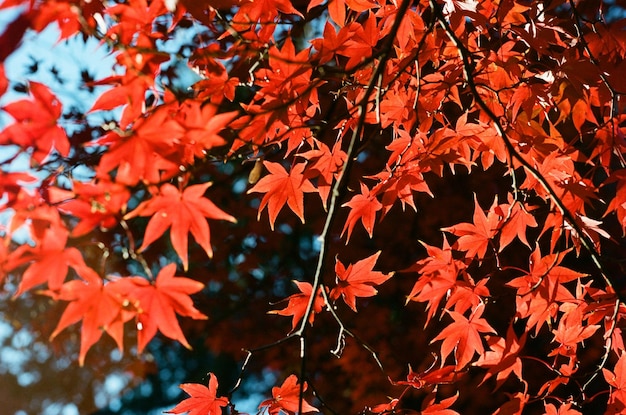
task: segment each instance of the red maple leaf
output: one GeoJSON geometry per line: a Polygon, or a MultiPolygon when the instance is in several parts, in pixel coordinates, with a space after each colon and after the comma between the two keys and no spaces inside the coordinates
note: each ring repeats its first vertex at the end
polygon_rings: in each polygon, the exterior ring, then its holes
{"type": "Polygon", "coordinates": [[[429,399],[425,399],[422,405],[422,410],[421,414],[426,415],[459,415],[459,413],[449,408],[458,398],[458,393],[451,397],[444,399],[439,402],[435,402],[436,395],[432,393],[429,399]]]}
{"type": "Polygon", "coordinates": [[[564,403],[557,408],[554,404],[548,403],[544,403],[545,415],[582,415],[581,412],[571,407],[573,403],[569,401],[568,403],[564,403]]]}
{"type": "Polygon", "coordinates": [[[518,379],[522,379],[522,362],[518,355],[521,350],[524,346],[526,339],[526,332],[519,339],[516,335],[511,324],[508,329],[506,339],[496,336],[492,337],[487,340],[490,350],[480,356],[478,360],[473,365],[489,369],[483,378],[481,384],[495,374],[497,382],[496,389],[500,387],[512,372],[518,379]]]}
{"type": "Polygon", "coordinates": [[[276,217],[286,202],[289,207],[300,219],[304,224],[304,192],[315,192],[316,190],[310,181],[304,177],[303,173],[305,164],[301,163],[295,164],[288,173],[283,166],[278,163],[264,161],[263,163],[270,173],[259,180],[254,187],[248,190],[248,194],[254,192],[265,193],[261,201],[258,212],[258,220],[263,209],[267,206],[271,229],[273,230],[276,217]]]}
{"type": "Polygon", "coordinates": [[[197,319],[206,319],[207,317],[193,306],[193,302],[189,296],[205,288],[203,283],[184,277],[175,277],[176,264],[169,264],[160,270],[153,285],[146,279],[138,277],[129,278],[125,279],[133,283],[134,287],[129,294],[132,303],[136,304],[138,324],[138,352],[141,353],[147,344],[156,334],[158,330],[166,336],[178,341],[186,347],[191,349],[179,325],[176,314],[197,319]]]}
{"type": "Polygon", "coordinates": [[[378,252],[369,257],[359,261],[354,264],[349,264],[347,268],[337,259],[335,269],[337,286],[331,290],[330,297],[333,301],[341,296],[349,307],[356,312],[356,297],[370,297],[376,295],[377,291],[373,286],[381,284],[393,276],[393,272],[386,274],[373,270],[381,251],[378,252]]]}
{"type": "Polygon", "coordinates": [[[450,232],[459,237],[455,245],[462,251],[466,251],[466,258],[478,257],[478,259],[483,259],[485,255],[491,239],[495,234],[499,219],[491,210],[486,217],[476,198],[475,199],[475,207],[473,219],[473,223],[461,223],[451,227],[443,228],[444,231],[450,232]]]}
{"type": "Polygon", "coordinates": [[[175,120],[167,107],[162,106],[148,115],[137,120],[129,131],[121,134],[115,131],[108,133],[93,143],[97,145],[110,145],[108,151],[103,155],[97,168],[97,176],[103,178],[108,178],[110,172],[116,169],[116,182],[132,186],[141,181],[152,183],[160,183],[166,177],[170,177],[179,173],[180,161],[175,162],[167,158],[178,150],[174,143],[179,141],[186,130],[175,120]]]}
{"type": "MultiPolygon", "coordinates": [[[[300,386],[297,377],[294,375],[290,375],[283,383],[280,387],[272,387],[272,394],[273,398],[265,400],[259,405],[259,409],[263,408],[270,415],[278,415],[281,411],[290,415],[294,415],[298,412],[300,399],[300,386]]],[[[302,400],[302,413],[319,412],[317,408],[314,407],[304,400],[302,400]]],[[[307,386],[306,381],[301,389],[306,392],[307,386]]]]}
{"type": "Polygon", "coordinates": [[[496,207],[495,212],[505,219],[500,231],[500,246],[499,251],[501,252],[516,237],[523,243],[530,248],[531,247],[526,238],[526,231],[527,227],[537,227],[538,225],[534,216],[530,213],[528,208],[521,203],[510,200],[510,204],[503,204],[496,207]]]}
{"type": "Polygon", "coordinates": [[[15,144],[23,148],[34,148],[33,159],[40,163],[48,156],[53,149],[57,150],[62,156],[67,156],[71,147],[65,131],[56,123],[62,114],[62,104],[46,85],[31,81],[29,85],[29,91],[33,98],[32,100],[19,100],[6,105],[1,108],[17,121],[0,132],[0,143],[4,144],[9,143],[15,144]]]}
{"type": "MultiPolygon", "coordinates": [[[[294,330],[305,314],[312,292],[312,285],[306,282],[294,281],[298,288],[301,292],[290,296],[285,300],[288,300],[288,304],[284,309],[278,310],[272,310],[268,312],[271,314],[277,314],[287,316],[292,315],[292,330],[294,330]]],[[[325,305],[321,290],[319,288],[313,304],[313,308],[308,320],[311,325],[314,320],[315,314],[320,313],[323,309],[325,305]]]]}
{"type": "Polygon", "coordinates": [[[456,367],[451,365],[432,370],[436,361],[434,361],[430,368],[423,372],[414,372],[409,364],[409,371],[406,381],[391,382],[400,385],[407,385],[417,389],[435,386],[440,384],[451,383],[457,379],[458,372],[456,371],[456,367]]]}
{"type": "Polygon", "coordinates": [[[452,257],[452,251],[447,240],[444,235],[443,247],[440,248],[422,243],[427,251],[427,257],[418,261],[410,268],[406,271],[414,271],[421,274],[419,278],[416,282],[407,298],[406,302],[412,301],[423,302],[427,303],[426,309],[427,311],[425,326],[429,323],[436,312],[438,311],[440,302],[457,288],[457,279],[460,274],[465,273],[466,266],[463,262],[452,257]]]}
{"type": "Polygon", "coordinates": [[[179,387],[191,396],[185,399],[173,408],[165,413],[177,414],[188,413],[191,415],[222,415],[222,408],[229,404],[228,398],[224,397],[217,397],[218,380],[215,375],[209,372],[209,378],[208,387],[200,384],[191,383],[185,384],[181,384],[179,387]]]}
{"type": "Polygon", "coordinates": [[[576,357],[577,345],[593,335],[600,326],[598,325],[584,324],[583,321],[584,318],[583,311],[580,306],[570,306],[562,310],[567,313],[560,319],[558,328],[552,331],[554,335],[554,341],[561,345],[548,354],[549,356],[558,355],[569,357],[576,357]]]}
{"type": "Polygon", "coordinates": [[[62,287],[70,267],[74,269],[81,269],[86,266],[80,251],[74,247],[66,247],[69,231],[57,225],[45,231],[43,238],[34,248],[29,245],[22,245],[15,250],[7,264],[7,269],[11,270],[25,263],[32,262],[24,272],[15,295],[18,296],[34,287],[47,282],[48,286],[51,290],[58,290],[62,287]]]}
{"type": "Polygon", "coordinates": [[[277,17],[279,12],[286,14],[293,14],[303,18],[303,15],[296,9],[294,7],[289,0],[263,0],[261,1],[246,1],[242,3],[238,12],[233,18],[233,22],[248,22],[255,23],[259,21],[267,22],[268,21],[272,21],[277,17]]]}
{"type": "Polygon", "coordinates": [[[347,229],[347,240],[349,241],[352,232],[355,225],[359,219],[371,238],[373,235],[373,230],[376,217],[376,212],[382,209],[383,205],[378,201],[375,195],[371,193],[369,189],[365,184],[361,183],[361,194],[356,195],[349,201],[343,204],[342,207],[350,207],[351,209],[341,234],[343,236],[347,229]]]}
{"type": "Polygon", "coordinates": [[[480,317],[484,310],[484,305],[480,304],[472,313],[469,319],[459,313],[452,311],[447,312],[453,318],[454,322],[442,330],[440,334],[432,340],[432,343],[439,340],[443,340],[441,347],[442,358],[445,359],[454,349],[457,364],[457,368],[462,368],[470,362],[476,352],[481,356],[484,352],[484,347],[482,341],[481,333],[495,333],[495,330],[490,326],[486,320],[480,317]]]}
{"type": "Polygon", "coordinates": [[[538,246],[530,256],[530,269],[527,275],[513,279],[506,284],[517,289],[517,315],[521,318],[529,317],[526,324],[529,331],[534,326],[537,334],[542,326],[556,316],[559,306],[558,302],[574,300],[574,295],[562,284],[577,280],[587,275],[559,265],[569,250],[554,254],[542,256],[538,246]]]}
{"type": "Polygon", "coordinates": [[[612,388],[609,400],[609,408],[606,410],[613,410],[609,413],[622,413],[626,408],[626,352],[622,352],[621,356],[615,365],[613,372],[605,368],[602,369],[603,374],[606,381],[612,388]]]}
{"type": "Polygon", "coordinates": [[[53,186],[48,189],[48,196],[50,203],[59,206],[59,210],[70,214],[80,220],[72,230],[72,236],[76,237],[85,235],[97,227],[108,229],[118,225],[120,212],[126,208],[126,204],[130,198],[130,192],[128,188],[121,184],[105,179],[86,183],[75,181],[73,185],[73,192],[53,186]]]}
{"type": "Polygon", "coordinates": [[[183,262],[184,270],[188,269],[188,233],[192,234],[199,245],[204,249],[208,256],[212,257],[213,252],[210,242],[210,231],[206,218],[226,220],[232,222],[236,222],[235,218],[220,209],[203,195],[211,183],[207,183],[188,186],[182,192],[171,184],[167,183],[160,187],[159,192],[151,199],[143,202],[132,212],[125,217],[128,218],[139,216],[152,216],[146,228],[144,239],[139,251],[143,250],[162,235],[170,227],[170,238],[174,249],[183,262]]]}
{"type": "Polygon", "coordinates": [[[201,102],[194,100],[185,102],[180,108],[178,114],[179,121],[182,126],[186,128],[186,132],[181,140],[183,145],[184,153],[181,158],[184,163],[193,164],[196,158],[202,158],[206,156],[206,152],[214,147],[224,145],[227,141],[218,134],[238,113],[232,112],[217,114],[217,107],[213,105],[205,105],[201,102]]]}
{"type": "Polygon", "coordinates": [[[108,333],[116,342],[119,349],[123,351],[123,324],[134,316],[133,312],[123,310],[124,298],[124,284],[117,283],[125,280],[121,279],[105,284],[95,271],[85,266],[78,273],[83,280],[73,280],[66,283],[62,286],[58,294],[53,292],[46,292],[54,298],[69,302],[56,327],[50,338],[52,339],[69,326],[82,320],[81,341],[79,356],[79,362],[82,367],[88,351],[100,338],[104,332],[108,333]]]}
{"type": "Polygon", "coordinates": [[[318,177],[317,189],[325,209],[333,180],[341,170],[346,158],[346,153],[341,148],[341,143],[339,140],[333,147],[332,152],[323,142],[316,142],[320,149],[311,150],[297,155],[309,160],[307,171],[307,176],[312,177],[318,177]]]}

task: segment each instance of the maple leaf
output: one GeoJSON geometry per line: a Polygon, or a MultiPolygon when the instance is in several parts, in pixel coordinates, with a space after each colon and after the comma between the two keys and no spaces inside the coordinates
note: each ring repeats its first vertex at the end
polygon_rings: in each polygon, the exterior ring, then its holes
{"type": "Polygon", "coordinates": [[[425,327],[429,323],[436,312],[442,299],[450,294],[455,288],[457,284],[457,279],[459,275],[465,272],[466,266],[463,262],[452,257],[452,250],[444,234],[443,248],[440,248],[421,243],[427,249],[427,256],[425,259],[418,261],[410,268],[406,271],[414,271],[421,274],[407,297],[406,304],[410,301],[426,302],[427,313],[425,327]]]}
{"type": "Polygon", "coordinates": [[[191,415],[222,415],[222,408],[229,404],[228,398],[224,397],[217,397],[218,379],[213,373],[208,373],[209,378],[208,387],[200,384],[193,383],[181,384],[180,388],[186,392],[190,397],[185,399],[173,408],[165,413],[177,414],[188,413],[191,415]]]}
{"type": "MultiPolygon", "coordinates": [[[[277,314],[287,316],[292,315],[292,330],[296,330],[295,329],[304,316],[312,293],[312,286],[310,283],[297,281],[293,281],[297,286],[301,293],[291,295],[287,298],[288,302],[287,306],[283,309],[279,310],[272,310],[267,313],[271,314],[277,314]]],[[[313,304],[313,308],[308,320],[309,324],[313,324],[315,314],[320,313],[326,305],[320,288],[319,288],[313,304]]]]}
{"type": "Polygon", "coordinates": [[[409,364],[409,371],[406,381],[391,382],[400,385],[407,385],[417,389],[421,389],[427,387],[436,386],[440,384],[450,383],[456,380],[458,373],[455,366],[450,365],[432,370],[436,361],[435,361],[428,370],[421,372],[414,372],[409,364]]]}
{"type": "MultiPolygon", "coordinates": [[[[272,387],[272,394],[273,398],[265,400],[259,405],[259,409],[264,408],[265,411],[271,415],[278,415],[281,411],[290,415],[294,415],[298,412],[300,397],[300,386],[297,377],[294,375],[290,375],[283,383],[280,387],[272,387]]],[[[318,409],[309,404],[306,400],[302,400],[302,413],[319,412],[318,409]]],[[[306,392],[307,386],[306,381],[301,389],[306,392]]]]}
{"type": "Polygon", "coordinates": [[[426,415],[459,415],[459,413],[449,408],[457,399],[459,395],[457,391],[457,394],[451,397],[444,399],[439,402],[435,402],[436,395],[432,394],[429,399],[425,399],[422,405],[422,409],[421,414],[426,415]]]}
{"type": "Polygon", "coordinates": [[[557,410],[556,405],[545,403],[544,404],[545,415],[582,415],[581,412],[571,407],[573,403],[571,402],[562,404],[557,410]]]}
{"type": "Polygon", "coordinates": [[[613,372],[605,368],[602,368],[602,372],[605,380],[612,388],[609,400],[609,407],[606,409],[612,413],[622,413],[626,408],[626,352],[622,352],[615,366],[613,372]]]}
{"type": "Polygon", "coordinates": [[[538,225],[535,218],[523,204],[509,200],[510,204],[503,204],[496,207],[494,211],[506,220],[500,230],[500,244],[499,253],[516,237],[523,243],[530,248],[529,244],[526,237],[526,231],[527,227],[537,227],[538,225]]]}
{"type": "Polygon", "coordinates": [[[361,182],[361,194],[356,195],[349,201],[343,204],[342,207],[350,207],[351,209],[341,234],[343,236],[347,229],[347,239],[346,243],[349,241],[352,231],[357,221],[360,219],[365,229],[371,238],[373,235],[373,230],[376,217],[376,212],[382,209],[383,205],[379,202],[374,194],[372,194],[366,185],[361,182]]]}
{"type": "Polygon", "coordinates": [[[455,243],[459,250],[466,251],[466,258],[478,257],[478,259],[484,259],[490,241],[495,234],[499,219],[491,210],[486,217],[475,196],[475,207],[473,219],[473,223],[463,223],[450,227],[441,229],[460,237],[455,243]]]}
{"type": "Polygon", "coordinates": [[[54,298],[69,302],[61,317],[57,326],[49,338],[52,340],[67,327],[82,320],[81,337],[81,342],[79,354],[79,365],[83,365],[88,351],[100,338],[105,331],[115,340],[119,350],[123,350],[123,324],[133,317],[133,312],[123,312],[124,294],[123,284],[116,283],[118,280],[105,284],[95,271],[85,266],[80,268],[78,273],[82,280],[73,280],[66,283],[62,286],[58,293],[50,292],[46,293],[54,298]]]}
{"type": "Polygon", "coordinates": [[[16,123],[9,126],[0,132],[0,144],[12,143],[24,148],[34,148],[33,159],[39,163],[43,162],[53,149],[57,150],[62,156],[67,156],[71,147],[65,131],[56,123],[62,114],[62,104],[46,85],[36,82],[29,82],[29,91],[34,100],[21,100],[10,103],[1,108],[15,119],[16,123]]]}
{"type": "Polygon", "coordinates": [[[433,339],[431,343],[442,339],[441,352],[443,360],[455,349],[456,365],[458,369],[465,367],[471,360],[477,351],[481,356],[484,352],[484,347],[482,341],[481,333],[496,333],[484,318],[480,318],[484,310],[484,304],[481,303],[472,313],[469,319],[465,317],[461,314],[453,311],[448,311],[448,313],[455,321],[443,329],[438,336],[433,339]]]}
{"type": "Polygon", "coordinates": [[[117,168],[115,181],[130,186],[137,184],[140,180],[149,183],[160,183],[166,177],[170,177],[180,172],[180,161],[176,162],[168,159],[178,148],[174,145],[185,134],[185,129],[175,120],[166,106],[161,106],[148,115],[137,120],[129,131],[121,134],[113,131],[95,141],[93,145],[110,145],[109,149],[102,157],[96,170],[99,178],[107,178],[110,172],[117,168]],[[165,172],[162,177],[161,172],[165,172]]]}
{"type": "Polygon", "coordinates": [[[128,188],[121,184],[104,179],[88,183],[78,182],[73,182],[73,191],[52,187],[48,189],[48,196],[50,203],[57,205],[62,212],[70,213],[80,221],[71,231],[72,236],[76,237],[85,235],[98,226],[104,229],[112,228],[119,223],[119,213],[126,209],[126,204],[130,198],[130,192],[128,188]]]}
{"type": "Polygon", "coordinates": [[[337,286],[331,290],[330,297],[333,301],[341,296],[349,307],[356,312],[356,297],[370,297],[376,295],[377,291],[373,286],[381,284],[393,276],[394,272],[386,274],[373,270],[381,251],[378,252],[365,259],[358,261],[354,264],[349,264],[347,268],[337,259],[335,269],[337,286]]]}
{"type": "Polygon", "coordinates": [[[548,356],[561,355],[570,357],[576,355],[577,347],[579,343],[592,336],[600,326],[596,325],[583,324],[583,310],[579,307],[568,310],[564,317],[561,318],[557,329],[553,330],[554,337],[554,341],[560,343],[560,346],[551,352],[548,356]]]}
{"type": "Polygon", "coordinates": [[[346,154],[341,148],[341,144],[338,140],[333,147],[332,152],[323,142],[317,142],[319,149],[311,150],[297,155],[309,160],[306,175],[312,177],[318,177],[317,188],[325,210],[327,206],[327,201],[330,195],[331,186],[334,178],[336,178],[345,162],[346,154]]]}
{"type": "Polygon", "coordinates": [[[210,242],[210,230],[206,218],[224,220],[236,222],[235,218],[220,209],[203,195],[211,183],[207,183],[188,186],[182,192],[171,184],[167,183],[160,187],[159,192],[151,199],[143,202],[134,210],[125,217],[130,218],[137,216],[152,216],[146,228],[143,242],[139,250],[140,252],[157,239],[170,227],[170,238],[174,249],[183,262],[184,269],[188,270],[188,233],[192,234],[199,245],[204,249],[208,256],[212,257],[213,252],[210,242]]]}
{"type": "Polygon", "coordinates": [[[519,339],[516,335],[512,325],[510,323],[507,333],[506,339],[496,336],[492,337],[487,340],[490,350],[478,357],[480,358],[472,365],[489,369],[481,381],[481,385],[492,376],[496,373],[496,390],[500,387],[512,372],[518,379],[522,379],[522,362],[518,355],[525,344],[526,338],[526,332],[519,339]]]}
{"type": "Polygon", "coordinates": [[[394,413],[396,407],[399,402],[399,399],[395,398],[396,399],[391,399],[390,402],[376,405],[376,406],[369,408],[369,412],[376,414],[385,414],[394,413]]]}
{"type": "Polygon", "coordinates": [[[48,286],[51,290],[57,290],[62,287],[70,267],[74,269],[81,269],[86,266],[80,251],[74,247],[66,247],[69,231],[57,225],[45,231],[44,236],[37,246],[21,245],[13,254],[6,268],[10,270],[28,262],[32,262],[22,275],[21,281],[15,294],[16,297],[36,286],[47,282],[48,286]]]}
{"type": "Polygon", "coordinates": [[[285,203],[300,219],[304,224],[304,192],[315,192],[316,190],[312,184],[303,174],[305,163],[296,163],[288,173],[281,164],[267,161],[262,162],[270,174],[263,177],[257,182],[255,186],[248,190],[248,194],[255,192],[260,193],[265,193],[262,199],[259,207],[257,220],[260,219],[261,212],[267,205],[270,224],[271,229],[274,230],[275,219],[285,203]]]}
{"type": "Polygon", "coordinates": [[[205,288],[203,283],[184,277],[175,277],[176,269],[176,264],[169,264],[160,270],[153,285],[143,278],[137,277],[129,279],[135,286],[128,295],[136,305],[137,310],[138,330],[138,352],[141,353],[147,344],[156,334],[158,330],[166,336],[179,342],[189,349],[191,349],[177,321],[176,314],[195,319],[206,319],[207,317],[193,306],[193,302],[189,296],[205,288]]]}
{"type": "Polygon", "coordinates": [[[239,10],[233,20],[234,22],[245,21],[249,21],[253,23],[260,21],[273,21],[279,12],[287,14],[292,14],[303,18],[303,15],[296,9],[294,7],[289,0],[269,0],[253,1],[251,0],[242,2],[239,10]]]}
{"type": "Polygon", "coordinates": [[[569,250],[555,254],[542,256],[538,246],[530,256],[530,270],[527,275],[513,279],[506,284],[517,289],[518,298],[517,315],[522,318],[528,317],[527,328],[535,327],[535,333],[538,333],[541,327],[555,317],[559,307],[557,302],[574,301],[573,294],[562,284],[577,280],[587,275],[559,265],[562,260],[569,250]]]}
{"type": "Polygon", "coordinates": [[[195,157],[202,158],[206,156],[206,152],[214,147],[226,144],[226,140],[218,134],[238,113],[232,112],[217,114],[217,107],[213,105],[204,105],[200,102],[195,100],[186,102],[182,105],[178,114],[181,125],[187,129],[182,141],[184,146],[184,153],[181,159],[184,163],[193,164],[195,157]]]}

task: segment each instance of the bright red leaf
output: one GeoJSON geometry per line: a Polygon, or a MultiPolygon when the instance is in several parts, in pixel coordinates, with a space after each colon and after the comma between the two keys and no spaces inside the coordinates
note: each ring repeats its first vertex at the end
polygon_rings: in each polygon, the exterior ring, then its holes
{"type": "Polygon", "coordinates": [[[180,388],[184,390],[190,397],[185,399],[173,408],[165,413],[178,414],[188,413],[190,415],[222,415],[222,408],[229,404],[228,398],[224,397],[217,397],[218,379],[213,373],[208,373],[209,379],[208,387],[203,385],[193,383],[181,384],[180,388]]]}
{"type": "Polygon", "coordinates": [[[212,202],[203,195],[211,183],[207,183],[189,186],[181,191],[171,184],[166,183],[160,187],[159,191],[153,198],[142,203],[126,217],[131,218],[137,216],[151,216],[145,232],[143,243],[139,249],[141,251],[161,236],[170,227],[170,238],[174,249],[183,262],[184,269],[188,269],[188,233],[192,234],[197,242],[204,250],[208,256],[212,257],[213,252],[210,240],[210,231],[206,218],[236,222],[235,218],[221,210],[212,202]]]}
{"type": "Polygon", "coordinates": [[[83,365],[88,351],[100,338],[104,332],[108,333],[116,342],[119,349],[123,351],[123,333],[124,323],[133,317],[133,311],[124,311],[125,288],[123,283],[115,282],[124,280],[118,280],[105,284],[95,271],[86,267],[80,269],[79,274],[82,280],[73,280],[64,284],[57,294],[53,292],[49,294],[54,298],[69,302],[56,328],[51,336],[51,340],[69,326],[82,320],[79,360],[80,365],[83,365]]]}
{"type": "MultiPolygon", "coordinates": [[[[267,312],[271,314],[277,314],[287,316],[292,316],[292,330],[294,330],[302,319],[305,313],[312,294],[312,285],[306,282],[294,281],[298,288],[301,292],[290,296],[286,299],[288,303],[286,307],[280,310],[274,310],[267,312]]],[[[318,289],[308,321],[311,325],[313,323],[315,315],[321,312],[325,305],[321,290],[318,289]]]]}
{"type": "Polygon", "coordinates": [[[342,207],[348,207],[351,209],[343,229],[342,232],[342,236],[347,230],[347,241],[349,241],[353,230],[356,223],[360,220],[371,239],[373,235],[373,230],[376,218],[376,212],[382,209],[383,205],[379,202],[374,194],[370,193],[369,189],[365,184],[361,183],[361,194],[357,194],[349,201],[343,204],[342,207]]]}
{"type": "MultiPolygon", "coordinates": [[[[294,415],[298,412],[300,399],[300,386],[297,377],[294,375],[290,375],[283,383],[280,387],[272,387],[272,399],[268,399],[264,401],[259,405],[259,409],[263,408],[269,415],[277,415],[282,412],[290,415],[294,415]]],[[[309,404],[306,400],[302,400],[302,413],[319,412],[318,409],[309,404]]],[[[302,389],[306,392],[307,386],[305,381],[302,389]]]]}
{"type": "Polygon", "coordinates": [[[305,163],[296,163],[288,173],[283,166],[278,163],[263,161],[264,165],[270,173],[259,180],[247,193],[255,192],[264,194],[259,207],[258,216],[258,220],[263,209],[267,206],[271,228],[274,229],[274,225],[277,215],[286,203],[289,207],[300,219],[304,224],[304,192],[314,192],[317,190],[303,174],[305,163]]]}
{"type": "Polygon", "coordinates": [[[43,162],[54,149],[63,156],[67,156],[71,147],[65,130],[56,123],[62,115],[63,105],[44,83],[32,82],[29,85],[29,91],[33,99],[29,100],[24,99],[7,104],[1,108],[17,121],[0,132],[0,144],[14,144],[24,148],[34,148],[33,159],[39,163],[43,162]]]}
{"type": "Polygon", "coordinates": [[[204,288],[204,284],[186,277],[175,277],[176,269],[176,264],[169,264],[160,270],[153,285],[143,278],[136,277],[131,280],[135,286],[129,294],[132,303],[136,304],[137,312],[138,346],[138,353],[142,352],[147,344],[159,331],[170,338],[178,341],[186,347],[191,348],[184,335],[177,320],[177,315],[199,319],[207,319],[205,315],[195,308],[190,295],[198,292],[204,288]]]}
{"type": "Polygon", "coordinates": [[[443,228],[444,231],[450,232],[459,237],[455,245],[460,250],[466,252],[466,258],[478,257],[479,260],[484,258],[488,247],[491,240],[495,234],[498,226],[499,218],[490,210],[486,217],[476,198],[475,199],[475,207],[473,219],[473,223],[462,223],[451,227],[443,228]]]}
{"type": "Polygon", "coordinates": [[[477,352],[481,356],[484,352],[483,340],[480,333],[496,333],[486,320],[481,317],[485,307],[481,303],[472,313],[469,319],[462,315],[453,311],[447,312],[455,321],[443,329],[440,334],[433,339],[431,343],[442,339],[441,352],[443,360],[454,350],[456,361],[456,367],[460,369],[466,366],[472,359],[477,352]]]}
{"type": "Polygon", "coordinates": [[[31,263],[22,275],[15,297],[45,282],[51,290],[59,290],[63,284],[70,268],[75,270],[82,269],[86,267],[82,254],[76,247],[67,247],[68,231],[60,227],[54,227],[47,230],[44,237],[37,246],[22,245],[12,254],[11,259],[7,265],[7,269],[12,269],[25,263],[31,263]]]}
{"type": "Polygon", "coordinates": [[[337,286],[331,290],[330,297],[333,301],[341,297],[345,300],[344,301],[352,310],[356,312],[356,297],[371,297],[377,294],[377,290],[373,286],[381,284],[393,276],[393,273],[386,274],[373,270],[381,251],[378,252],[369,257],[359,261],[354,264],[349,264],[347,269],[337,258],[335,268],[337,286]]]}

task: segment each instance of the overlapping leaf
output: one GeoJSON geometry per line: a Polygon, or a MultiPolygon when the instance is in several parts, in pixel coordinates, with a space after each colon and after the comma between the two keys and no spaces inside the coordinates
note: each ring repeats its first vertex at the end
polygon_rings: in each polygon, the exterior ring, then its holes
{"type": "Polygon", "coordinates": [[[137,216],[151,216],[145,232],[143,243],[139,249],[144,250],[170,227],[170,238],[173,247],[183,263],[184,269],[188,268],[188,234],[191,233],[197,242],[211,258],[213,252],[210,239],[210,229],[206,219],[216,219],[236,222],[235,218],[220,209],[203,195],[211,183],[188,186],[182,191],[170,184],[163,184],[153,198],[144,202],[128,215],[127,219],[137,216]]]}

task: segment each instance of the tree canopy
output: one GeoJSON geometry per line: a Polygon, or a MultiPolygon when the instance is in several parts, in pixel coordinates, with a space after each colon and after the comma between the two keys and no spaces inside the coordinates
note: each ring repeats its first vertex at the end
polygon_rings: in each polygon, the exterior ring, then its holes
{"type": "Polygon", "coordinates": [[[21,407],[15,391],[38,384],[35,374],[6,388],[9,411],[42,414],[42,407],[75,400],[81,412],[132,414],[151,409],[196,415],[244,413],[242,400],[256,399],[252,410],[265,414],[541,414],[626,413],[626,351],[622,334],[626,323],[626,103],[626,12],[620,1],[411,0],[0,0],[0,10],[13,16],[0,36],[0,110],[0,208],[4,219],[0,234],[0,310],[14,336],[11,345],[25,350],[16,334],[27,328],[34,362],[53,364],[64,380],[21,407]],[[54,26],[59,44],[96,42],[109,57],[104,77],[93,76],[92,64],[59,60],[46,67],[34,56],[31,65],[16,69],[5,64],[37,33],[54,26]],[[126,379],[125,389],[151,378],[152,402],[142,401],[142,392],[107,409],[111,396],[101,396],[106,375],[115,372],[126,379]],[[73,74],[59,75],[60,64],[73,74]]]}

